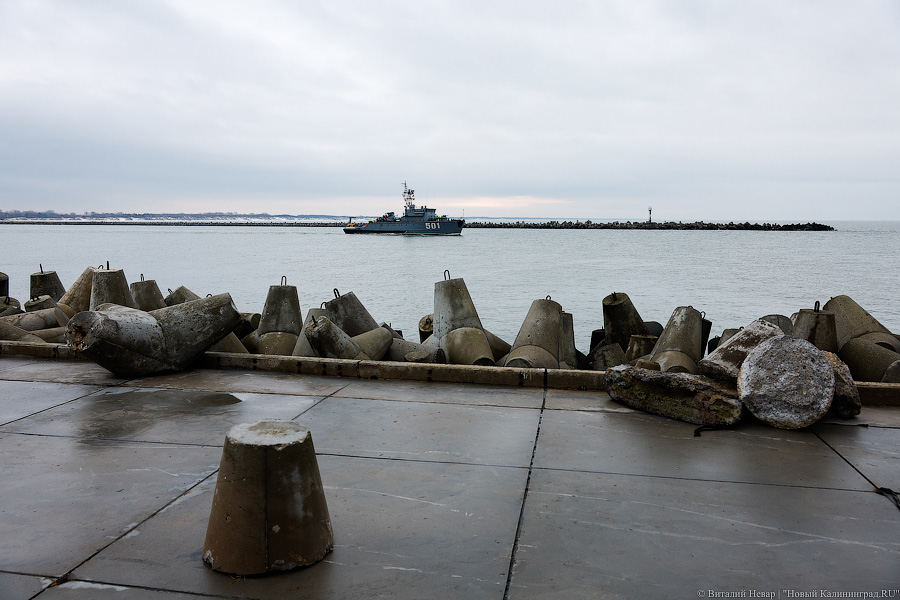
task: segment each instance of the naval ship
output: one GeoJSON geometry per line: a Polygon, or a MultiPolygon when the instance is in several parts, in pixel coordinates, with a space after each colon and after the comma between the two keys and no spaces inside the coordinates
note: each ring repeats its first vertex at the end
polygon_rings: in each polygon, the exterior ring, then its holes
{"type": "Polygon", "coordinates": [[[449,218],[445,216],[436,216],[436,210],[425,206],[416,207],[414,190],[408,188],[406,182],[403,182],[404,215],[398,218],[394,212],[389,212],[380,217],[365,223],[353,223],[352,218],[343,231],[349,234],[361,233],[423,235],[460,235],[466,220],[459,218],[449,218]]]}

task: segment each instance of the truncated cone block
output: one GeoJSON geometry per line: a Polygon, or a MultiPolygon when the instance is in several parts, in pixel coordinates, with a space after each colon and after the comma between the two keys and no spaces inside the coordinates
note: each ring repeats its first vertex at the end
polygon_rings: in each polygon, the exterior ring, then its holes
{"type": "Polygon", "coordinates": [[[58,305],[64,305],[75,313],[85,311],[90,309],[90,303],[93,278],[93,273],[97,270],[93,267],[87,267],[66,292],[58,301],[58,305]]]}
{"type": "Polygon", "coordinates": [[[8,296],[9,292],[8,279],[8,275],[4,273],[0,272],[0,297],[8,296]]]}
{"type": "Polygon", "coordinates": [[[825,352],[838,353],[838,347],[835,312],[830,311],[805,309],[801,309],[797,314],[796,320],[793,329],[792,338],[804,339],[825,352]]]}
{"type": "Polygon", "coordinates": [[[835,317],[838,348],[841,349],[850,339],[863,337],[881,346],[900,353],[900,341],[885,327],[851,298],[845,295],[833,297],[824,305],[823,310],[835,312],[835,317]]]}
{"type": "Polygon", "coordinates": [[[320,562],[333,547],[333,532],[311,435],[307,428],[293,421],[268,420],[234,426],[227,434],[216,485],[202,556],[205,563],[214,570],[237,575],[250,575],[291,569],[320,562]]]}
{"type": "Polygon", "coordinates": [[[326,358],[369,360],[368,356],[362,352],[359,346],[343,330],[338,327],[327,317],[319,317],[314,320],[305,331],[308,340],[319,356],[326,358]]]}
{"type": "Polygon", "coordinates": [[[385,355],[392,344],[394,338],[390,330],[384,327],[379,327],[370,331],[353,337],[352,340],[359,346],[361,351],[371,358],[371,360],[381,360],[385,355]]]}
{"type": "Polygon", "coordinates": [[[758,319],[721,344],[708,356],[700,360],[698,364],[699,371],[702,375],[734,385],[739,373],[741,365],[751,351],[762,342],[770,338],[784,335],[783,330],[775,324],[762,319],[758,319]]]}
{"type": "Polygon", "coordinates": [[[164,308],[167,306],[156,281],[152,280],[147,280],[132,282],[129,287],[136,308],[146,311],[150,311],[164,308]]]}
{"type": "MultiPolygon", "coordinates": [[[[232,330],[224,337],[211,346],[208,350],[216,352],[243,353],[251,352],[232,330]]],[[[170,293],[164,300],[164,305],[162,308],[174,306],[190,301],[199,300],[200,296],[184,286],[180,286],[175,292],[170,293]]],[[[258,350],[257,346],[253,347],[254,352],[258,350]]]]}
{"type": "Polygon", "coordinates": [[[392,341],[389,349],[383,358],[388,361],[405,362],[419,362],[443,364],[447,362],[445,353],[442,349],[401,339],[392,339],[392,341]],[[412,353],[425,353],[423,354],[416,354],[413,361],[410,361],[408,356],[412,353]]]}
{"type": "Polygon", "coordinates": [[[315,319],[326,316],[327,311],[322,308],[310,308],[307,312],[303,325],[302,331],[298,336],[297,341],[291,354],[294,356],[311,357],[315,357],[319,356],[317,352],[310,342],[306,334],[307,329],[315,319]]]}
{"type": "Polygon", "coordinates": [[[50,308],[54,308],[57,306],[57,302],[49,295],[44,295],[33,298],[25,302],[25,311],[28,312],[50,308]]]}
{"type": "Polygon", "coordinates": [[[258,330],[261,342],[265,334],[272,332],[281,332],[299,335],[302,327],[302,315],[296,286],[288,285],[272,285],[269,289],[260,320],[258,330]]]}
{"type": "Polygon", "coordinates": [[[8,315],[0,318],[5,322],[28,331],[32,331],[60,326],[60,318],[56,308],[47,308],[24,313],[20,312],[15,314],[8,315]]]}
{"type": "Polygon", "coordinates": [[[545,350],[559,362],[560,337],[562,321],[561,312],[561,307],[557,302],[547,299],[534,300],[531,305],[510,352],[510,359],[516,358],[519,347],[530,346],[537,346],[545,350]]]}
{"type": "Polygon", "coordinates": [[[22,310],[19,301],[8,296],[0,296],[0,318],[17,314],[21,314],[22,310]]]}
{"type": "Polygon", "coordinates": [[[352,337],[378,328],[378,324],[352,291],[338,297],[326,303],[325,308],[329,319],[339,328],[352,337]]]}
{"type": "Polygon", "coordinates": [[[60,300],[66,291],[55,271],[42,271],[31,274],[30,279],[30,297],[34,298],[44,295],[49,295],[56,301],[60,300]]]}
{"type": "Polygon", "coordinates": [[[467,365],[493,366],[495,362],[490,345],[482,329],[473,327],[461,327],[448,332],[440,341],[440,346],[443,350],[449,363],[467,365]]]}
{"type": "Polygon", "coordinates": [[[113,304],[101,305],[97,311],[83,311],[68,321],[66,337],[69,345],[108,370],[119,376],[140,376],[159,371],[182,369],[213,344],[223,338],[233,329],[240,317],[228,293],[192,301],[148,313],[140,310],[113,304]]]}
{"type": "Polygon", "coordinates": [[[576,369],[577,364],[577,357],[575,343],[574,325],[573,314],[566,312],[561,312],[561,322],[560,341],[559,358],[560,368],[576,369]]]}
{"type": "Polygon", "coordinates": [[[655,346],[651,360],[660,364],[662,371],[667,372],[680,372],[697,373],[697,362],[702,358],[703,344],[703,318],[699,312],[690,306],[676,308],[659,338],[655,346]]]}
{"type": "Polygon", "coordinates": [[[483,329],[483,327],[463,278],[459,278],[435,282],[434,294],[433,333],[440,340],[454,329],[465,328],[472,328],[483,329]]]}
{"type": "Polygon", "coordinates": [[[838,355],[842,361],[846,364],[856,381],[878,382],[882,381],[886,371],[891,364],[900,359],[900,354],[888,349],[868,340],[860,338],[854,338],[845,343],[838,355]]]}
{"type": "Polygon", "coordinates": [[[293,333],[274,331],[258,335],[257,353],[261,354],[281,356],[288,356],[292,355],[300,336],[293,333]]]}
{"type": "Polygon", "coordinates": [[[430,314],[423,317],[419,320],[418,326],[419,336],[420,342],[422,342],[433,334],[433,314],[430,314]]]}
{"type": "Polygon", "coordinates": [[[0,320],[0,340],[15,341],[38,343],[45,343],[45,340],[31,332],[25,330],[0,320]]]}
{"type": "Polygon", "coordinates": [[[628,349],[631,335],[649,335],[644,323],[627,294],[623,293],[613,293],[603,299],[602,306],[604,321],[605,339],[607,344],[618,343],[624,352],[628,349]]]}
{"type": "Polygon", "coordinates": [[[100,305],[108,303],[134,308],[135,306],[123,269],[98,269],[93,272],[90,305],[90,310],[96,310],[100,305]]]}
{"type": "Polygon", "coordinates": [[[625,362],[633,361],[643,356],[651,354],[653,348],[658,338],[650,335],[632,335],[625,355],[625,362]]]}

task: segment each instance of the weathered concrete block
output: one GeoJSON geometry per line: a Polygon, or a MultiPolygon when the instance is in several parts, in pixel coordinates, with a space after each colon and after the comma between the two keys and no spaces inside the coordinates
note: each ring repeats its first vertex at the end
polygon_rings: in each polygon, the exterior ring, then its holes
{"type": "Polygon", "coordinates": [[[807,341],[780,335],[764,341],[748,354],[741,368],[737,382],[739,397],[744,406],[757,418],[773,426],[785,429],[797,429],[811,425],[821,419],[828,412],[833,399],[835,383],[833,369],[823,352],[807,341]]]}
{"type": "Polygon", "coordinates": [[[607,371],[605,381],[607,391],[612,399],[638,410],[699,425],[728,426],[737,423],[741,416],[741,403],[737,400],[735,390],[703,376],[683,373],[667,373],[628,366],[617,366],[607,371]]]}
{"type": "Polygon", "coordinates": [[[783,331],[776,325],[764,320],[759,319],[746,326],[719,346],[709,355],[699,361],[698,366],[701,375],[722,381],[734,386],[740,370],[741,365],[750,351],[767,339],[784,335],[783,331]]]}
{"type": "Polygon", "coordinates": [[[881,382],[889,366],[894,362],[900,359],[900,354],[884,347],[874,342],[860,337],[848,340],[841,348],[838,354],[842,361],[847,364],[855,380],[860,381],[881,382]]]}
{"type": "Polygon", "coordinates": [[[835,354],[831,352],[823,352],[832,368],[835,379],[834,395],[829,413],[840,418],[851,418],[861,413],[861,401],[858,389],[847,365],[835,354]]]}
{"type": "Polygon", "coordinates": [[[613,367],[627,363],[625,352],[618,343],[611,343],[597,346],[588,353],[587,360],[588,370],[599,371],[605,371],[613,367]]]}

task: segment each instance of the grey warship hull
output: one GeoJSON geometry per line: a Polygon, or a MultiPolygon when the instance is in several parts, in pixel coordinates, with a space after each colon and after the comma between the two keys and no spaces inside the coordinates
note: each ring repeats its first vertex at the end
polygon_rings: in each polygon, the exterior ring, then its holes
{"type": "Polygon", "coordinates": [[[404,181],[404,200],[405,208],[403,216],[398,217],[391,211],[379,218],[363,223],[355,223],[351,222],[342,230],[348,234],[385,234],[408,235],[460,235],[465,224],[465,220],[460,218],[450,218],[436,215],[436,210],[425,206],[417,207],[415,203],[414,190],[408,189],[404,181]]]}

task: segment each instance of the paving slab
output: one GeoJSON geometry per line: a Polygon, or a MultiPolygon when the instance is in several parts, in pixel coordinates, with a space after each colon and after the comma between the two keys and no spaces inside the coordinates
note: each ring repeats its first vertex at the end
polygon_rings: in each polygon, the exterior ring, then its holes
{"type": "MultiPolygon", "coordinates": [[[[118,385],[128,380],[116,376],[93,362],[72,360],[47,360],[38,362],[28,362],[0,371],[0,379],[9,380],[32,381],[40,381],[60,383],[70,383],[109,386],[118,385]]],[[[4,358],[0,361],[13,360],[4,358]]]]}
{"type": "Polygon", "coordinates": [[[137,530],[139,534],[121,539],[73,572],[76,579],[241,598],[279,599],[380,598],[485,598],[502,599],[528,469],[324,456],[317,457],[335,534],[335,548],[324,561],[310,567],[258,577],[235,578],[209,570],[200,560],[215,482],[206,482],[183,500],[145,522],[137,530]]]}
{"type": "Polygon", "coordinates": [[[900,429],[877,427],[847,427],[838,425],[820,424],[813,428],[823,440],[878,487],[885,487],[900,493],[900,429]]]}
{"type": "Polygon", "coordinates": [[[476,406],[329,397],[304,413],[299,420],[313,432],[317,452],[342,455],[526,467],[530,462],[540,414],[540,410],[476,406]]]}
{"type": "Polygon", "coordinates": [[[220,448],[80,440],[62,437],[11,434],[5,433],[0,439],[0,479],[3,483],[0,512],[0,570],[59,577],[106,545],[217,469],[221,453],[220,448]]]}
{"type": "Polygon", "coordinates": [[[741,593],[789,590],[823,590],[841,591],[895,589],[900,578],[900,543],[896,535],[900,521],[900,511],[872,492],[863,492],[585,473],[535,470],[532,476],[510,589],[510,598],[609,598],[660,599],[713,597],[708,591],[741,593]]]}
{"type": "Polygon", "coordinates": [[[607,412],[630,413],[640,412],[611,399],[607,392],[594,391],[560,390],[548,389],[546,393],[546,408],[552,410],[576,410],[596,412],[607,412]]]}
{"type": "Polygon", "coordinates": [[[751,420],[733,429],[705,431],[698,437],[693,436],[697,426],[652,415],[564,411],[546,411],[543,417],[535,461],[535,467],[711,480],[871,490],[871,485],[810,431],[790,431],[777,429],[751,420]]]}
{"type": "Polygon", "coordinates": [[[543,401],[543,390],[539,388],[531,388],[508,386],[496,386],[472,384],[464,385],[436,382],[368,380],[350,381],[344,388],[333,394],[338,397],[364,398],[422,402],[438,402],[462,404],[513,407],[540,408],[543,401]]]}
{"type": "Polygon", "coordinates": [[[0,380],[0,426],[10,422],[47,409],[91,394],[104,388],[100,386],[95,386],[28,381],[0,380]]]}
{"type": "MultiPolygon", "coordinates": [[[[264,419],[294,419],[321,399],[320,397],[178,389],[117,387],[103,390],[95,394],[40,413],[0,428],[1,431],[75,437],[221,446],[229,429],[236,424],[264,419]]],[[[3,404],[0,400],[0,415],[3,404]]],[[[4,388],[0,381],[0,392],[4,388]]]]}
{"type": "Polygon", "coordinates": [[[78,581],[70,581],[49,589],[39,596],[40,600],[153,600],[197,600],[197,596],[192,594],[183,594],[164,591],[149,590],[131,587],[78,581]]]}
{"type": "Polygon", "coordinates": [[[22,366],[36,362],[39,360],[32,358],[1,357],[0,358],[0,372],[7,369],[22,366]]]}
{"type": "Polygon", "coordinates": [[[137,387],[148,387],[217,390],[222,391],[268,393],[319,396],[326,396],[339,390],[347,384],[345,380],[331,377],[256,371],[194,369],[175,373],[151,376],[130,381],[129,385],[137,387]]]}
{"type": "Polygon", "coordinates": [[[0,598],[7,600],[28,600],[43,589],[47,585],[49,585],[50,580],[40,577],[0,572],[0,598]]]}

